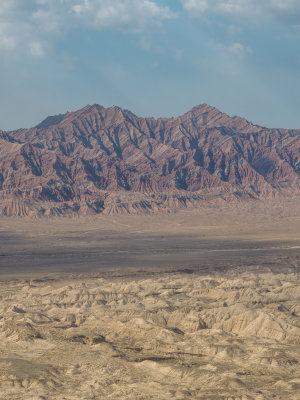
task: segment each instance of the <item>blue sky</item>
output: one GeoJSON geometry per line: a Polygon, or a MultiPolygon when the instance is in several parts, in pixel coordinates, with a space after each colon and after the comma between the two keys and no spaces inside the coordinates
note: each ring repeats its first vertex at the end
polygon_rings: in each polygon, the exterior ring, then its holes
{"type": "Polygon", "coordinates": [[[117,105],[130,110],[140,116],[169,117],[183,114],[197,104],[208,103],[231,115],[240,115],[260,125],[271,127],[300,128],[300,0],[63,0],[0,0],[0,129],[6,130],[34,126],[47,116],[74,110],[89,104],[97,103],[106,106],[117,105]]]}

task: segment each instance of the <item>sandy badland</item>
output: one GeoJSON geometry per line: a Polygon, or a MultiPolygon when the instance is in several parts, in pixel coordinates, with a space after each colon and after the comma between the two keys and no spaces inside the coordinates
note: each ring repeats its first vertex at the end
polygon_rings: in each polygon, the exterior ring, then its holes
{"type": "Polygon", "coordinates": [[[127,281],[104,279],[35,280],[1,285],[1,321],[0,329],[1,345],[0,372],[1,399],[173,399],[299,399],[300,383],[300,297],[299,276],[292,274],[249,273],[238,276],[223,277],[175,275],[127,281]]]}
{"type": "Polygon", "coordinates": [[[1,220],[0,333],[0,400],[85,399],[198,399],[231,400],[300,399],[300,365],[299,204],[291,202],[266,205],[262,203],[241,205],[218,212],[214,208],[168,216],[104,217],[92,220],[77,219],[51,220],[1,220]],[[68,250],[76,247],[86,257],[78,260],[80,269],[70,270],[68,250]],[[111,245],[123,260],[118,269],[104,267],[111,257],[111,245]],[[52,263],[39,270],[46,247],[53,256],[52,263]],[[144,254],[147,248],[151,250],[154,264],[145,264],[138,251],[144,254]],[[33,262],[18,269],[18,255],[33,262]],[[88,270],[89,253],[94,253],[92,270],[88,270]],[[191,231],[195,241],[184,241],[184,237],[191,231]],[[158,263],[164,253],[168,255],[165,266],[158,263]],[[119,235],[129,238],[123,248],[119,235]],[[133,266],[130,252],[137,258],[138,265],[133,266]],[[179,231],[181,248],[176,240],[179,231]],[[60,265],[55,253],[61,258],[60,265]]]}

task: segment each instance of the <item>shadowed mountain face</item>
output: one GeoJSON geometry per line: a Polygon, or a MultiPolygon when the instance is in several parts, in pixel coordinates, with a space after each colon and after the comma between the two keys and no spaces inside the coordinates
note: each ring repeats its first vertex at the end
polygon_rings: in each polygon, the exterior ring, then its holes
{"type": "Polygon", "coordinates": [[[197,205],[201,200],[216,201],[257,198],[262,199],[278,195],[298,195],[300,191],[300,130],[269,129],[256,126],[239,117],[230,117],[203,103],[179,118],[139,118],[129,111],[117,107],[105,108],[99,105],[87,106],[79,111],[47,118],[34,128],[8,132],[0,131],[0,215],[50,215],[70,213],[108,213],[121,212],[132,213],[142,211],[146,212],[197,205]]]}

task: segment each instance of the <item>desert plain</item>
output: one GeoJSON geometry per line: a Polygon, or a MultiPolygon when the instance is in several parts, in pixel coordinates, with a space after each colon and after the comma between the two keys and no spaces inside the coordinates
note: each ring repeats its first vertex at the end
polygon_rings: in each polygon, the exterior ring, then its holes
{"type": "Polygon", "coordinates": [[[202,205],[195,209],[184,209],[173,214],[125,215],[62,218],[1,218],[0,223],[0,400],[16,400],[169,399],[237,400],[300,399],[300,201],[292,198],[245,202],[220,206],[202,205]]]}

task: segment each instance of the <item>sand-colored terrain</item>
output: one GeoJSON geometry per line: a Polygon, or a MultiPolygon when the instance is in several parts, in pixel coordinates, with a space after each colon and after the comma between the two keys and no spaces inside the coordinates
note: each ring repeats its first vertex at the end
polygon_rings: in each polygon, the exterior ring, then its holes
{"type": "Polygon", "coordinates": [[[171,215],[103,217],[91,219],[0,219],[0,400],[15,400],[169,399],[240,400],[300,400],[300,242],[299,203],[278,200],[272,203],[247,203],[221,208],[209,207],[171,215]]]}
{"type": "Polygon", "coordinates": [[[0,400],[65,399],[228,399],[300,399],[300,295],[299,276],[293,274],[283,275],[249,273],[239,276],[218,277],[177,274],[136,280],[89,278],[19,281],[1,284],[0,355],[0,400]]]}
{"type": "Polygon", "coordinates": [[[0,218],[0,275],[9,274],[28,277],[28,274],[44,273],[42,274],[71,272],[75,273],[100,272],[110,269],[126,271],[131,268],[144,271],[163,268],[174,269],[190,268],[200,272],[229,269],[234,267],[245,268],[254,265],[275,267],[280,271],[288,271],[300,254],[300,200],[279,199],[271,202],[245,202],[219,207],[208,206],[192,210],[183,210],[175,214],[166,214],[119,216],[104,216],[72,218],[45,218],[41,219],[19,218],[0,218]]]}

